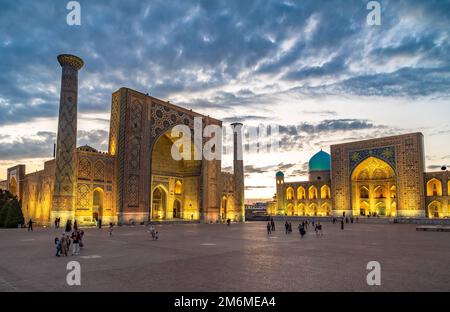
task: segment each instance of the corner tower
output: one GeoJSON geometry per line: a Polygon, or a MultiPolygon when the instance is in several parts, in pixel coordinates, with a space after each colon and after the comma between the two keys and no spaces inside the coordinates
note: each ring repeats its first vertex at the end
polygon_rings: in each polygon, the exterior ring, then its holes
{"type": "Polygon", "coordinates": [[[78,87],[78,72],[84,64],[83,60],[77,56],[66,54],[61,54],[57,58],[62,68],[60,99],[57,139],[57,144],[55,165],[55,176],[52,205],[51,217],[51,221],[58,217],[60,217],[63,224],[68,219],[74,220],[74,209],[76,165],[74,157],[76,147],[77,131],[77,109],[78,87]]]}

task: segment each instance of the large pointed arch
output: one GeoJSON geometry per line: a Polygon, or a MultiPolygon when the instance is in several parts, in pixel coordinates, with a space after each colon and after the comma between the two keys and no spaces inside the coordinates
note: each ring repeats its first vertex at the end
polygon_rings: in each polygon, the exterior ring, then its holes
{"type": "Polygon", "coordinates": [[[393,167],[385,161],[379,158],[371,156],[359,163],[354,169],[351,175],[352,191],[352,207],[354,215],[369,215],[367,214],[382,216],[395,216],[397,212],[396,192],[397,188],[397,182],[396,173],[393,167]]]}

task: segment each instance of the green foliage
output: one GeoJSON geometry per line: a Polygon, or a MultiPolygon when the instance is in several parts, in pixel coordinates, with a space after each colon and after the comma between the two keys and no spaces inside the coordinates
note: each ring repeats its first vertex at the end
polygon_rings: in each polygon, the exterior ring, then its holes
{"type": "Polygon", "coordinates": [[[0,190],[0,227],[16,227],[20,224],[24,225],[24,220],[19,201],[18,202],[17,197],[13,196],[9,191],[5,190],[0,190]]]}
{"type": "Polygon", "coordinates": [[[13,200],[8,201],[3,208],[3,209],[7,209],[7,216],[5,221],[4,226],[10,228],[17,228],[18,224],[19,224],[23,225],[24,221],[20,205],[17,199],[13,199],[13,200]]]}
{"type": "Polygon", "coordinates": [[[0,227],[4,227],[5,222],[7,217],[8,212],[8,208],[7,205],[3,205],[1,206],[0,207],[0,227]]]}

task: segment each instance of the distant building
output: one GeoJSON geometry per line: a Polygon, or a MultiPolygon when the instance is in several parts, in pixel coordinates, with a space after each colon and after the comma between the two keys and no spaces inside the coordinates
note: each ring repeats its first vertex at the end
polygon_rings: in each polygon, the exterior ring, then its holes
{"type": "Polygon", "coordinates": [[[450,175],[449,171],[433,172],[425,172],[423,135],[419,132],[401,135],[334,145],[331,146],[331,155],[323,151],[318,152],[309,160],[309,176],[308,181],[300,182],[286,182],[282,171],[276,172],[276,205],[269,205],[268,213],[273,214],[293,216],[353,216],[406,217],[450,218],[450,175]]]}
{"type": "Polygon", "coordinates": [[[266,216],[267,216],[267,203],[265,202],[257,202],[253,204],[246,204],[245,207],[245,211],[246,219],[248,219],[250,220],[255,217],[266,216]]]}

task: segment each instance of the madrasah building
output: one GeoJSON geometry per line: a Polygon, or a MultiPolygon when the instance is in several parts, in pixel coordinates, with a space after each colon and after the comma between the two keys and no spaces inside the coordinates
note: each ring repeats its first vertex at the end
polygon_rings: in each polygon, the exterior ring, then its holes
{"type": "MultiPolygon", "coordinates": [[[[89,146],[76,147],[77,133],[78,72],[84,65],[83,60],[76,56],[64,54],[57,56],[62,72],[57,141],[55,158],[45,162],[41,171],[26,174],[25,165],[20,164],[7,169],[7,180],[0,182],[0,188],[8,190],[19,199],[25,220],[31,219],[39,224],[47,225],[60,218],[63,225],[67,220],[76,220],[81,225],[93,225],[100,219],[105,223],[131,224],[152,221],[183,220],[209,223],[227,220],[244,221],[244,172],[242,156],[241,123],[233,123],[233,173],[221,172],[221,157],[211,160],[204,155],[187,159],[176,160],[171,157],[171,149],[175,140],[170,131],[177,125],[185,125],[194,134],[195,118],[201,118],[201,134],[207,125],[222,126],[222,121],[209,117],[127,88],[121,88],[112,94],[109,140],[108,152],[101,152],[89,146]]],[[[202,138],[199,143],[204,149],[206,140],[202,138]]],[[[195,143],[191,147],[191,156],[194,152],[195,143]]]]}
{"type": "Polygon", "coordinates": [[[330,146],[331,155],[323,151],[316,153],[309,161],[309,173],[307,181],[297,182],[286,182],[282,171],[276,172],[276,201],[268,207],[268,214],[273,215],[302,216],[358,216],[369,216],[407,218],[450,218],[450,173],[445,170],[438,172],[425,172],[424,149],[424,139],[422,133],[411,133],[407,134],[340,144],[330,146]]]}

